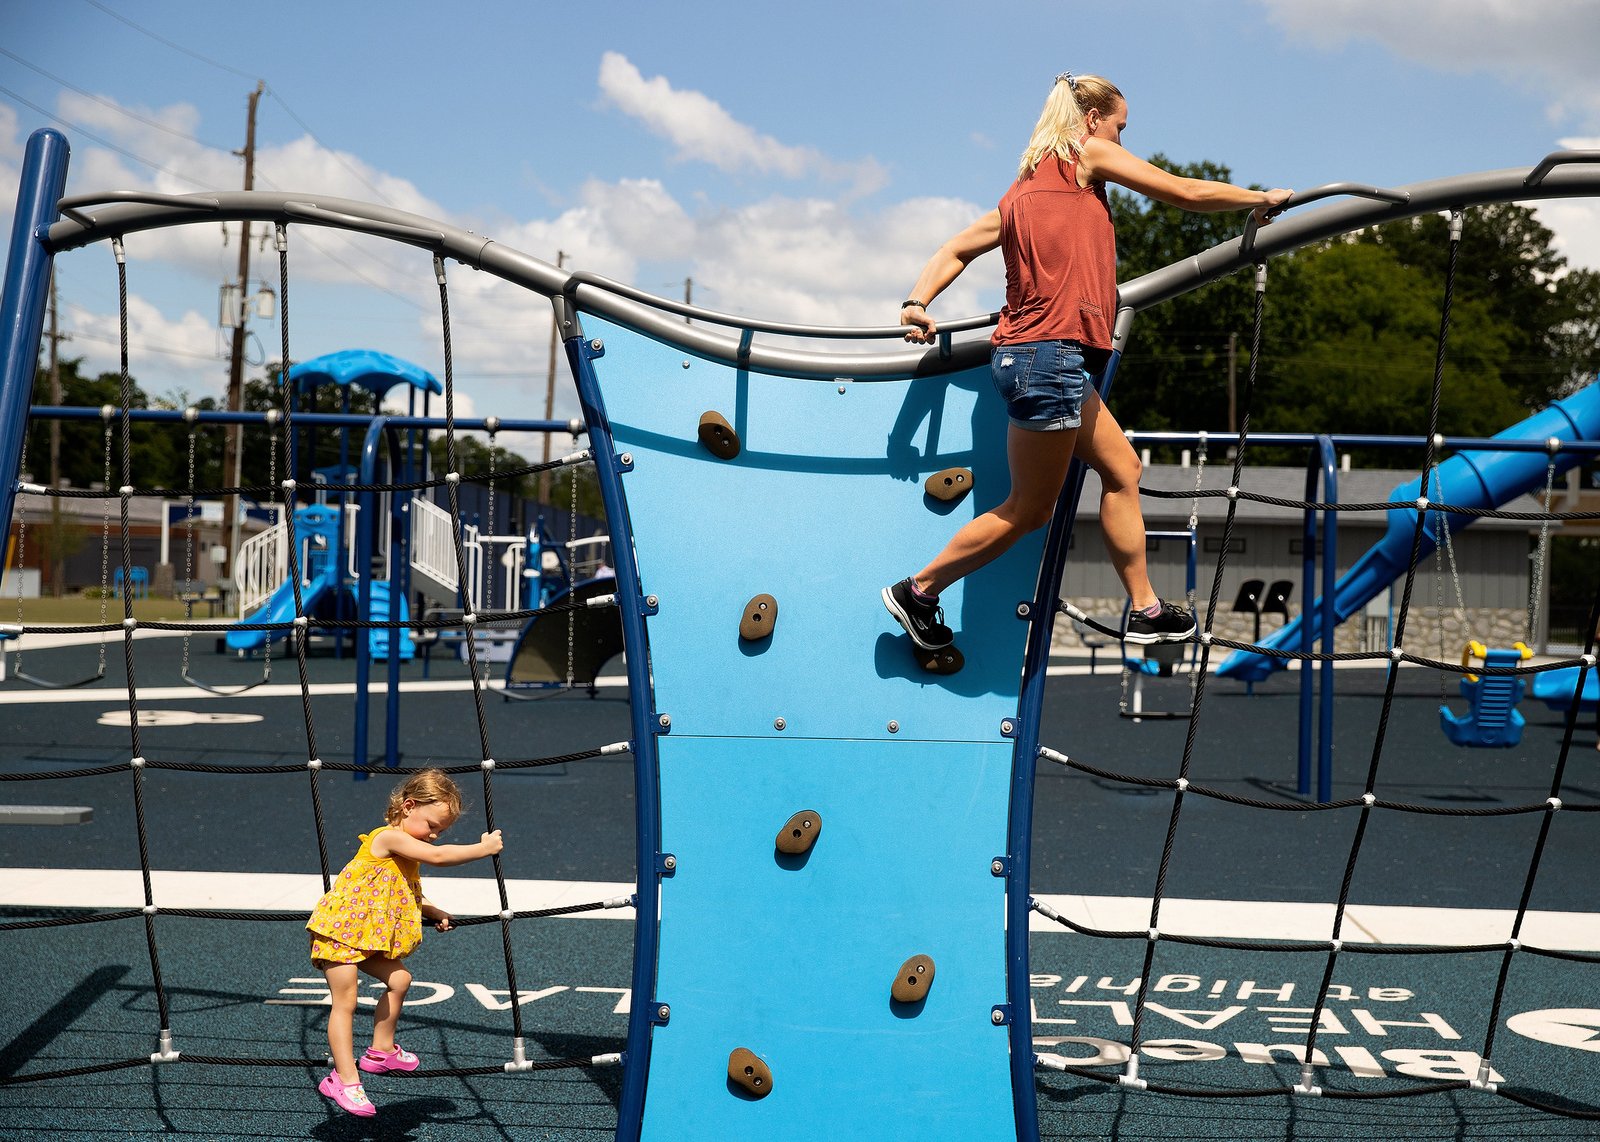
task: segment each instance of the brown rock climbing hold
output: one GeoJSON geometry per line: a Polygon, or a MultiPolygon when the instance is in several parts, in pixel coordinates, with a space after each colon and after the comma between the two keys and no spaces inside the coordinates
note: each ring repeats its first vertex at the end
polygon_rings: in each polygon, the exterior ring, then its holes
{"type": "Polygon", "coordinates": [[[969,469],[957,467],[943,470],[929,476],[924,485],[925,491],[929,496],[942,501],[955,501],[965,495],[973,487],[973,474],[969,469]]]}
{"type": "Polygon", "coordinates": [[[933,960],[928,955],[917,955],[910,958],[900,967],[891,990],[892,999],[901,1003],[915,1003],[924,999],[934,978],[935,968],[933,960]]]}
{"type": "Polygon", "coordinates": [[[953,644],[933,650],[915,648],[919,663],[928,672],[943,675],[958,673],[964,667],[964,657],[959,649],[953,644]]]}
{"type": "Polygon", "coordinates": [[[763,1098],[772,1090],[772,1076],[767,1064],[747,1048],[739,1047],[730,1052],[728,1064],[728,1080],[755,1098],[763,1098]]]}
{"type": "Polygon", "coordinates": [[[773,632],[778,612],[777,602],[771,594],[761,594],[754,597],[746,604],[739,630],[741,639],[753,641],[769,637],[773,632]]]}
{"type": "Polygon", "coordinates": [[[796,855],[808,852],[814,844],[820,832],[821,824],[820,814],[809,810],[794,814],[779,831],[776,838],[776,847],[779,852],[790,855],[796,855]]]}
{"type": "Polygon", "coordinates": [[[698,437],[702,445],[716,457],[726,460],[731,460],[738,456],[741,450],[741,443],[738,435],[723,415],[712,409],[704,413],[700,420],[698,428],[698,437]]]}

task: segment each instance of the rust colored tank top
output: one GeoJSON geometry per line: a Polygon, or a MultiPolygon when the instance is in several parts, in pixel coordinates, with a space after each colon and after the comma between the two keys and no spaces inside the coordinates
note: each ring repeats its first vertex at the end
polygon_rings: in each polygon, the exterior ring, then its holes
{"type": "Polygon", "coordinates": [[[992,342],[1002,344],[1064,339],[1107,350],[1112,347],[1112,328],[1116,304],[1116,255],[1114,227],[1105,190],[1098,182],[1082,188],[1076,182],[1076,163],[1049,156],[1032,173],[1015,181],[1000,201],[1001,245],[1006,271],[1006,299],[992,342]]]}

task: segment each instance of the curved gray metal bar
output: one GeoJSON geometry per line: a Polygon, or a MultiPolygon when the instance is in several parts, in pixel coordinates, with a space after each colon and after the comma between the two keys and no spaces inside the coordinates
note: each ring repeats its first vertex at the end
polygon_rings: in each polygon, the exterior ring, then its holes
{"type": "MultiPolygon", "coordinates": [[[[884,380],[938,374],[974,367],[988,358],[987,339],[942,340],[938,346],[858,352],[825,352],[762,342],[756,335],[822,338],[895,338],[899,329],[847,330],[759,322],[662,299],[591,274],[570,272],[469,231],[400,211],[352,200],[283,193],[239,191],[189,196],[164,196],[127,193],[62,199],[72,213],[49,228],[45,244],[55,253],[116,236],[170,225],[225,220],[305,223],[376,234],[421,247],[551,298],[564,313],[568,334],[577,330],[572,310],[590,312],[650,336],[691,355],[766,372],[816,379],[884,380]]],[[[1469,174],[1386,190],[1341,182],[1306,193],[1362,195],[1303,215],[1281,217],[1273,224],[1123,284],[1119,290],[1119,344],[1126,317],[1247,266],[1339,234],[1429,212],[1491,202],[1600,196],[1600,169],[1595,152],[1557,152],[1534,167],[1469,174]]],[[[943,331],[974,332],[992,327],[994,314],[945,323],[943,331]]]]}

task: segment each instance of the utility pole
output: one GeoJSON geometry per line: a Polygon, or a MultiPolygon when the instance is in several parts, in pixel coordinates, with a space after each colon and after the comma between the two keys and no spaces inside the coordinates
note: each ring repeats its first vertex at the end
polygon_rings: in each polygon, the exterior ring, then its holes
{"type": "MultiPolygon", "coordinates": [[[[58,325],[58,297],[56,281],[52,267],[49,300],[49,341],[48,378],[52,405],[59,407],[63,404],[58,348],[61,341],[70,339],[67,335],[60,333],[58,325]]],[[[65,562],[62,509],[60,496],[51,496],[51,515],[52,525],[51,590],[53,597],[64,597],[65,562]]],[[[49,448],[49,480],[51,489],[60,487],[61,427],[59,419],[52,418],[50,425],[49,448]]]]}
{"type": "MultiPolygon", "coordinates": [[[[241,223],[238,269],[238,295],[241,304],[232,336],[226,408],[235,413],[242,408],[243,362],[246,334],[243,301],[247,287],[249,267],[250,222],[244,219],[241,223]]],[[[233,152],[244,159],[244,191],[253,191],[256,119],[259,100],[264,91],[264,83],[259,83],[248,99],[247,130],[244,150],[233,152]]],[[[232,487],[242,485],[242,425],[231,424],[225,432],[223,466],[225,482],[232,487]]],[[[237,570],[232,564],[239,544],[238,496],[231,494],[225,498],[224,515],[229,527],[225,566],[227,577],[234,578],[237,570]]]]}
{"type": "MultiPolygon", "coordinates": [[[[546,420],[553,419],[553,410],[558,346],[560,338],[556,315],[553,310],[552,316],[547,375],[547,387],[544,414],[546,420]]],[[[538,499],[541,504],[550,503],[551,472],[547,470],[540,473],[538,499]]],[[[543,444],[543,462],[548,463],[551,458],[551,433],[545,433],[543,444]]],[[[556,265],[558,269],[564,268],[564,252],[558,249],[556,265]]]]}

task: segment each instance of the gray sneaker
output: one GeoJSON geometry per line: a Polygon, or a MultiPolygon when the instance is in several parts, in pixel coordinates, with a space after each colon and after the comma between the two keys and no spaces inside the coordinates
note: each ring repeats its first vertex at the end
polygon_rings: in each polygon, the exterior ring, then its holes
{"type": "Polygon", "coordinates": [[[927,650],[937,650],[953,644],[953,632],[943,624],[942,609],[935,603],[923,602],[917,598],[912,588],[912,579],[908,578],[882,589],[881,596],[888,611],[904,629],[918,647],[927,650]]]}
{"type": "Polygon", "coordinates": [[[1197,621],[1184,607],[1161,600],[1159,612],[1153,618],[1138,610],[1131,611],[1123,641],[1140,645],[1185,641],[1193,637],[1197,630],[1197,621]]]}

